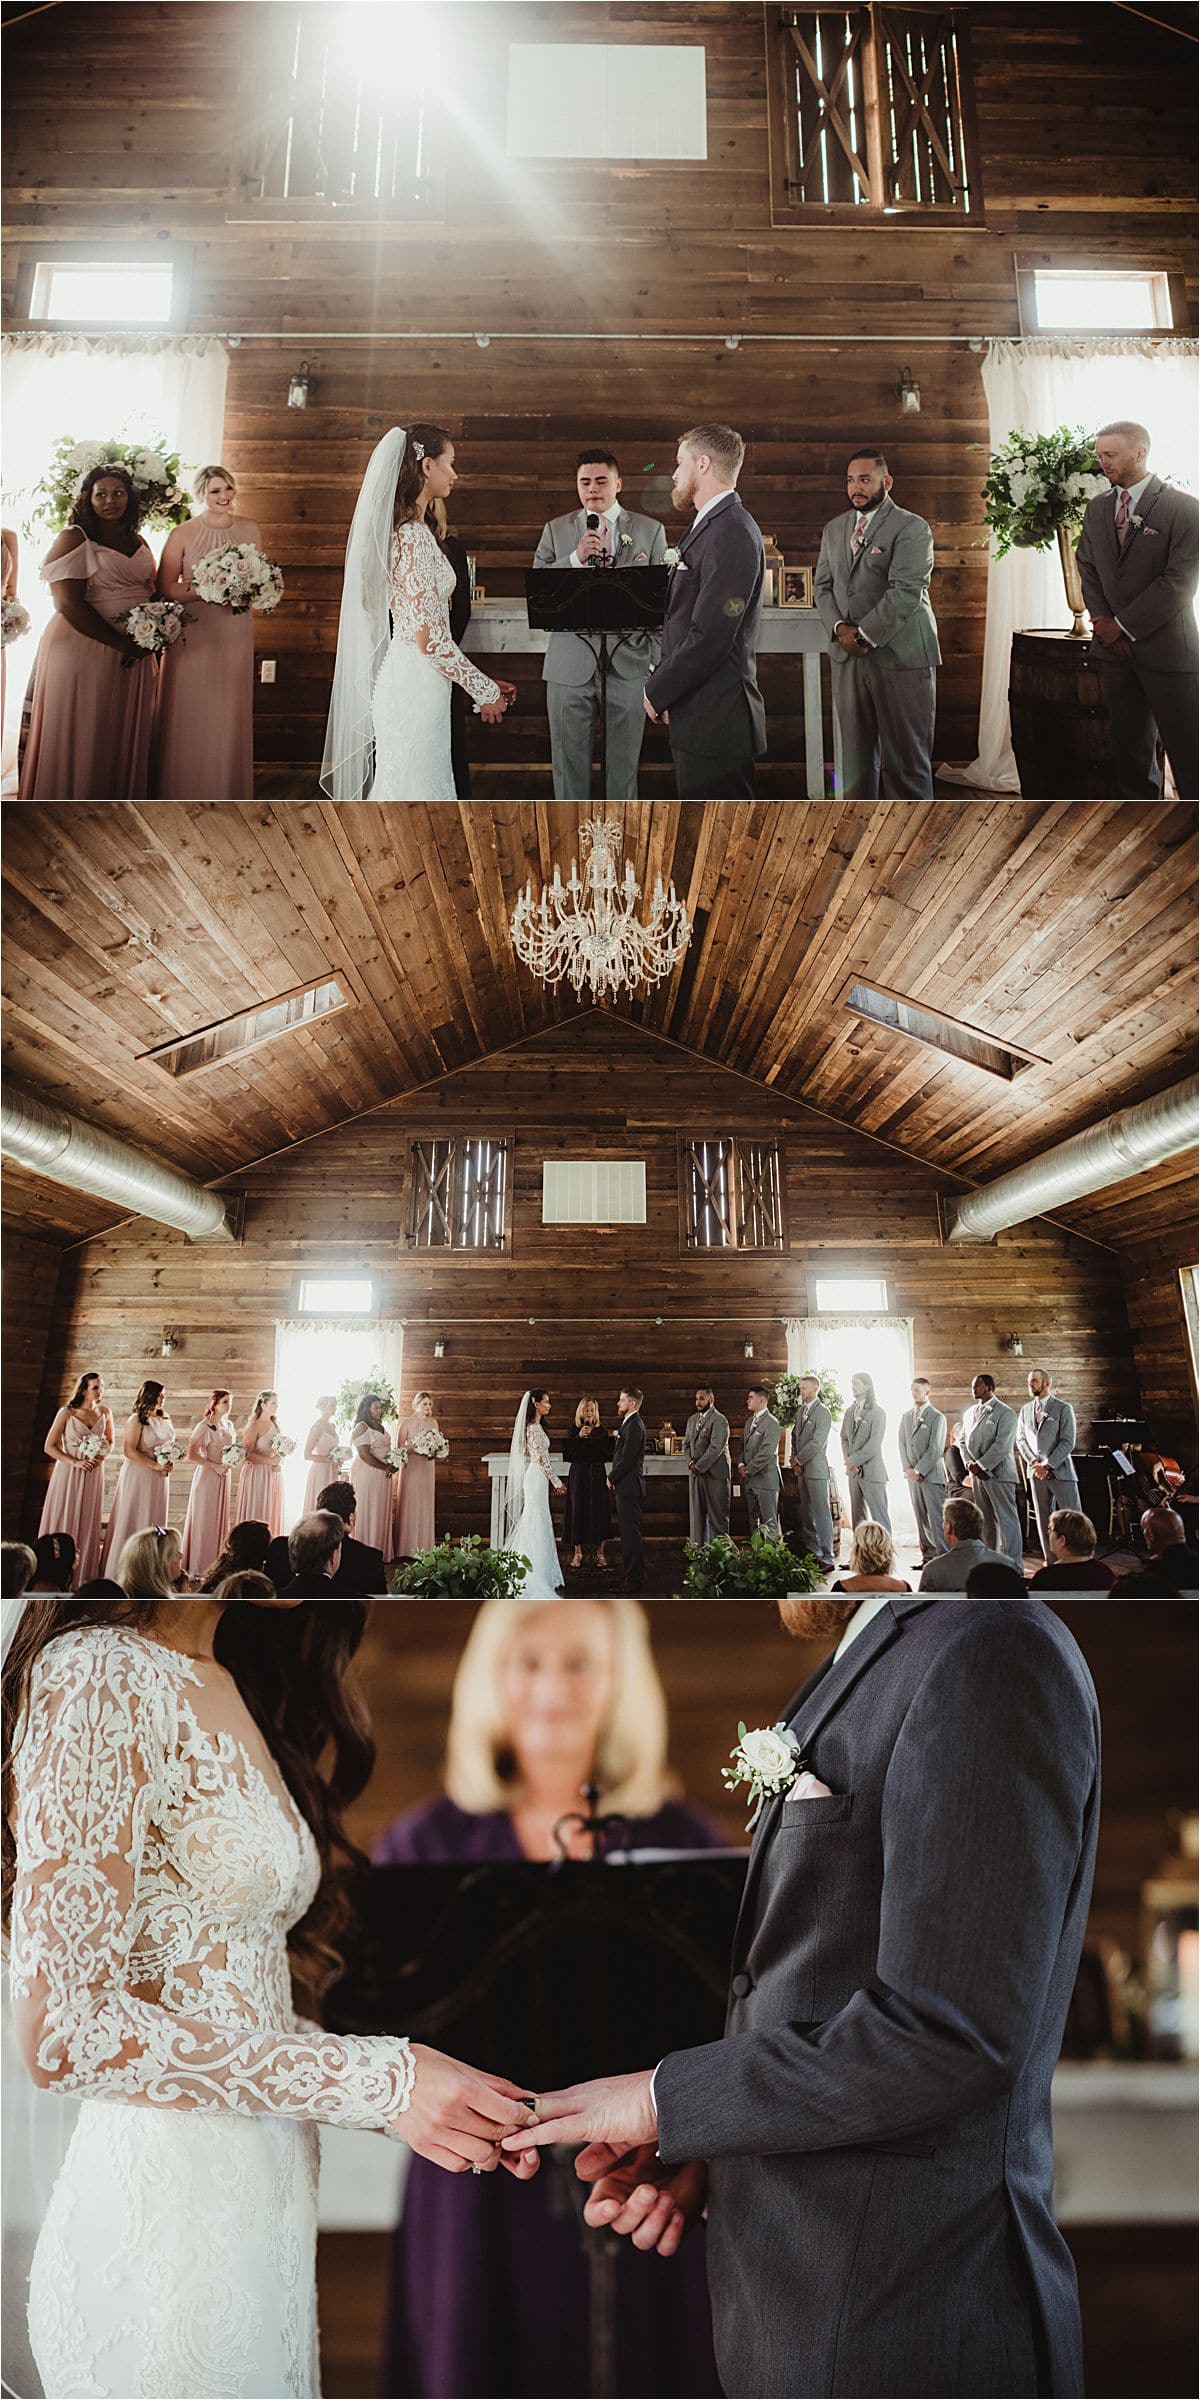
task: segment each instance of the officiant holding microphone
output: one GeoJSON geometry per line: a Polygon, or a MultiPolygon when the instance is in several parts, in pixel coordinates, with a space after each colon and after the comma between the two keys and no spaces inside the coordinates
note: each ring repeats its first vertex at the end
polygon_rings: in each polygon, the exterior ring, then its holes
{"type": "MultiPolygon", "coordinates": [[[[597,574],[612,568],[661,564],[666,552],[666,531],[659,520],[620,507],[622,481],[615,454],[598,443],[580,451],[577,461],[578,508],[545,524],[533,561],[536,568],[566,567],[597,574]]],[[[585,800],[590,797],[601,683],[597,639],[564,630],[551,633],[542,676],[546,684],[555,798],[585,800]]],[[[606,797],[623,800],[636,798],[638,765],[646,720],[642,697],[646,679],[659,660],[660,645],[656,635],[642,632],[610,639],[606,715],[606,797]]]]}

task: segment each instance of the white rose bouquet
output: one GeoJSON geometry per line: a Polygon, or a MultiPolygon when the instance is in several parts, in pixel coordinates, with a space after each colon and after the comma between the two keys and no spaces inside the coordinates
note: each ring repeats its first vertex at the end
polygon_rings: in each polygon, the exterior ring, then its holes
{"type": "Polygon", "coordinates": [[[397,1473],[403,1470],[407,1462],[407,1449],[401,1445],[394,1445],[389,1448],[386,1457],[385,1463],[391,1473],[397,1473]]]}
{"type": "Polygon", "coordinates": [[[282,1461],[291,1455],[296,1447],[295,1441],[282,1432],[276,1432],[272,1438],[271,1448],[274,1455],[282,1461]]]}
{"type": "Polygon", "coordinates": [[[220,1464],[230,1470],[238,1469],[244,1464],[246,1455],[244,1445],[236,1440],[223,1447],[220,1456],[220,1464]]]}
{"type": "Polygon", "coordinates": [[[987,529],[996,539],[996,556],[1001,559],[1013,548],[1048,548],[1054,543],[1059,527],[1077,535],[1089,499],[1110,488],[1095,459],[1095,440],[1080,428],[1061,427],[1049,434],[1029,435],[1013,430],[990,460],[989,473],[982,487],[987,529]]]}
{"type": "Polygon", "coordinates": [[[443,1460],[449,1456],[449,1442],[436,1426],[430,1425],[419,1430],[411,1437],[408,1447],[420,1457],[436,1460],[443,1460]]]}
{"type": "Polygon", "coordinates": [[[26,635],[30,629],[30,619],[27,611],[16,596],[4,597],[2,604],[2,642],[4,647],[26,635]]]}
{"type": "Polygon", "coordinates": [[[186,1456],[186,1446],[178,1441],[172,1440],[157,1445],[153,1453],[155,1462],[158,1466],[171,1468],[182,1461],[186,1456]]]}
{"type": "MultiPolygon", "coordinates": [[[[153,600],[140,603],[120,615],[116,621],[141,653],[159,655],[183,637],[184,626],[192,621],[179,601],[153,600]]],[[[127,659],[122,663],[127,666],[136,662],[127,659]]]]}
{"type": "Polygon", "coordinates": [[[98,1430],[91,1430],[83,1435],[78,1445],[77,1456],[87,1464],[101,1460],[109,1455],[112,1446],[106,1436],[98,1430]]]}
{"type": "Polygon", "coordinates": [[[226,607],[233,613],[242,613],[250,609],[268,614],[278,606],[285,590],[281,570],[252,543],[230,543],[206,554],[197,561],[192,571],[192,587],[198,597],[210,604],[226,607]]]}
{"type": "Polygon", "coordinates": [[[726,1788],[733,1793],[741,1782],[747,1783],[754,1807],[746,1830],[755,1825],[765,1803],[790,1788],[801,1768],[800,1746],[793,1732],[783,1725],[749,1731],[743,1721],[739,1723],[739,1741],[730,1754],[733,1764],[721,1770],[726,1788]]]}
{"type": "Polygon", "coordinates": [[[337,1443],[329,1454],[329,1464],[331,1468],[340,1468],[346,1466],[350,1461],[353,1455],[351,1446],[341,1443],[337,1443]]]}

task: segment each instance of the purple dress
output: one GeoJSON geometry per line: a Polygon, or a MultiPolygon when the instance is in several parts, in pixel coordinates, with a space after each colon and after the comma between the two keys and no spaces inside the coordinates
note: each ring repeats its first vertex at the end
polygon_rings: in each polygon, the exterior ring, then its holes
{"type": "MultiPolygon", "coordinates": [[[[591,2390],[588,2269],[576,2217],[564,2215],[556,2178],[544,2169],[527,2185],[503,2172],[454,2176],[416,2155],[410,2162],[402,2218],[392,2241],[382,2394],[407,2400],[534,2400],[591,2390]]],[[[697,2228],[672,2261],[642,2254],[625,2241],[616,2261],[617,2393],[623,2396],[691,2395],[698,2400],[721,2394],[713,2352],[702,2227],[697,2228]]],[[[445,1797],[407,1812],[382,1834],[373,1853],[376,1864],[519,1862],[523,1855],[506,1812],[472,1816],[445,1797]]],[[[651,1818],[633,1821],[630,1840],[638,1846],[683,1849],[719,1847],[724,1839],[712,1821],[683,1805],[667,1804],[651,1818]]]]}

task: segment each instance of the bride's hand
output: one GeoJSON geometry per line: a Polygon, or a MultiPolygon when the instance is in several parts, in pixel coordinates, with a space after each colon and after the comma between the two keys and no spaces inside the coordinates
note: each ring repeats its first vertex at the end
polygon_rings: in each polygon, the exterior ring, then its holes
{"type": "Polygon", "coordinates": [[[503,2078],[479,2071],[420,2043],[411,2044],[415,2078],[407,2110],[394,2121],[391,2134],[448,2172],[460,2173],[473,2166],[491,2172],[502,2162],[525,2181],[536,2171],[536,2152],[527,2157],[518,2150],[502,2159],[499,2146],[503,2137],[517,2135],[538,2121],[516,2085],[503,2078]]]}
{"type": "Polygon", "coordinates": [[[503,719],[506,709],[506,703],[502,697],[495,702],[482,705],[479,711],[481,719],[488,724],[499,724],[503,719]]]}

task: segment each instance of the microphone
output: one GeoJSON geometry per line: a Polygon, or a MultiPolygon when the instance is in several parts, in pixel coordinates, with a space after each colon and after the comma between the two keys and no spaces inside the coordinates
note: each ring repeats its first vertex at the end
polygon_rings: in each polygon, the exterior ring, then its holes
{"type": "MultiPolygon", "coordinates": [[[[587,532],[598,532],[601,521],[599,515],[593,511],[587,511],[585,520],[587,532]]],[[[588,563],[590,567],[594,569],[601,566],[605,563],[602,556],[593,556],[588,563]]]]}

